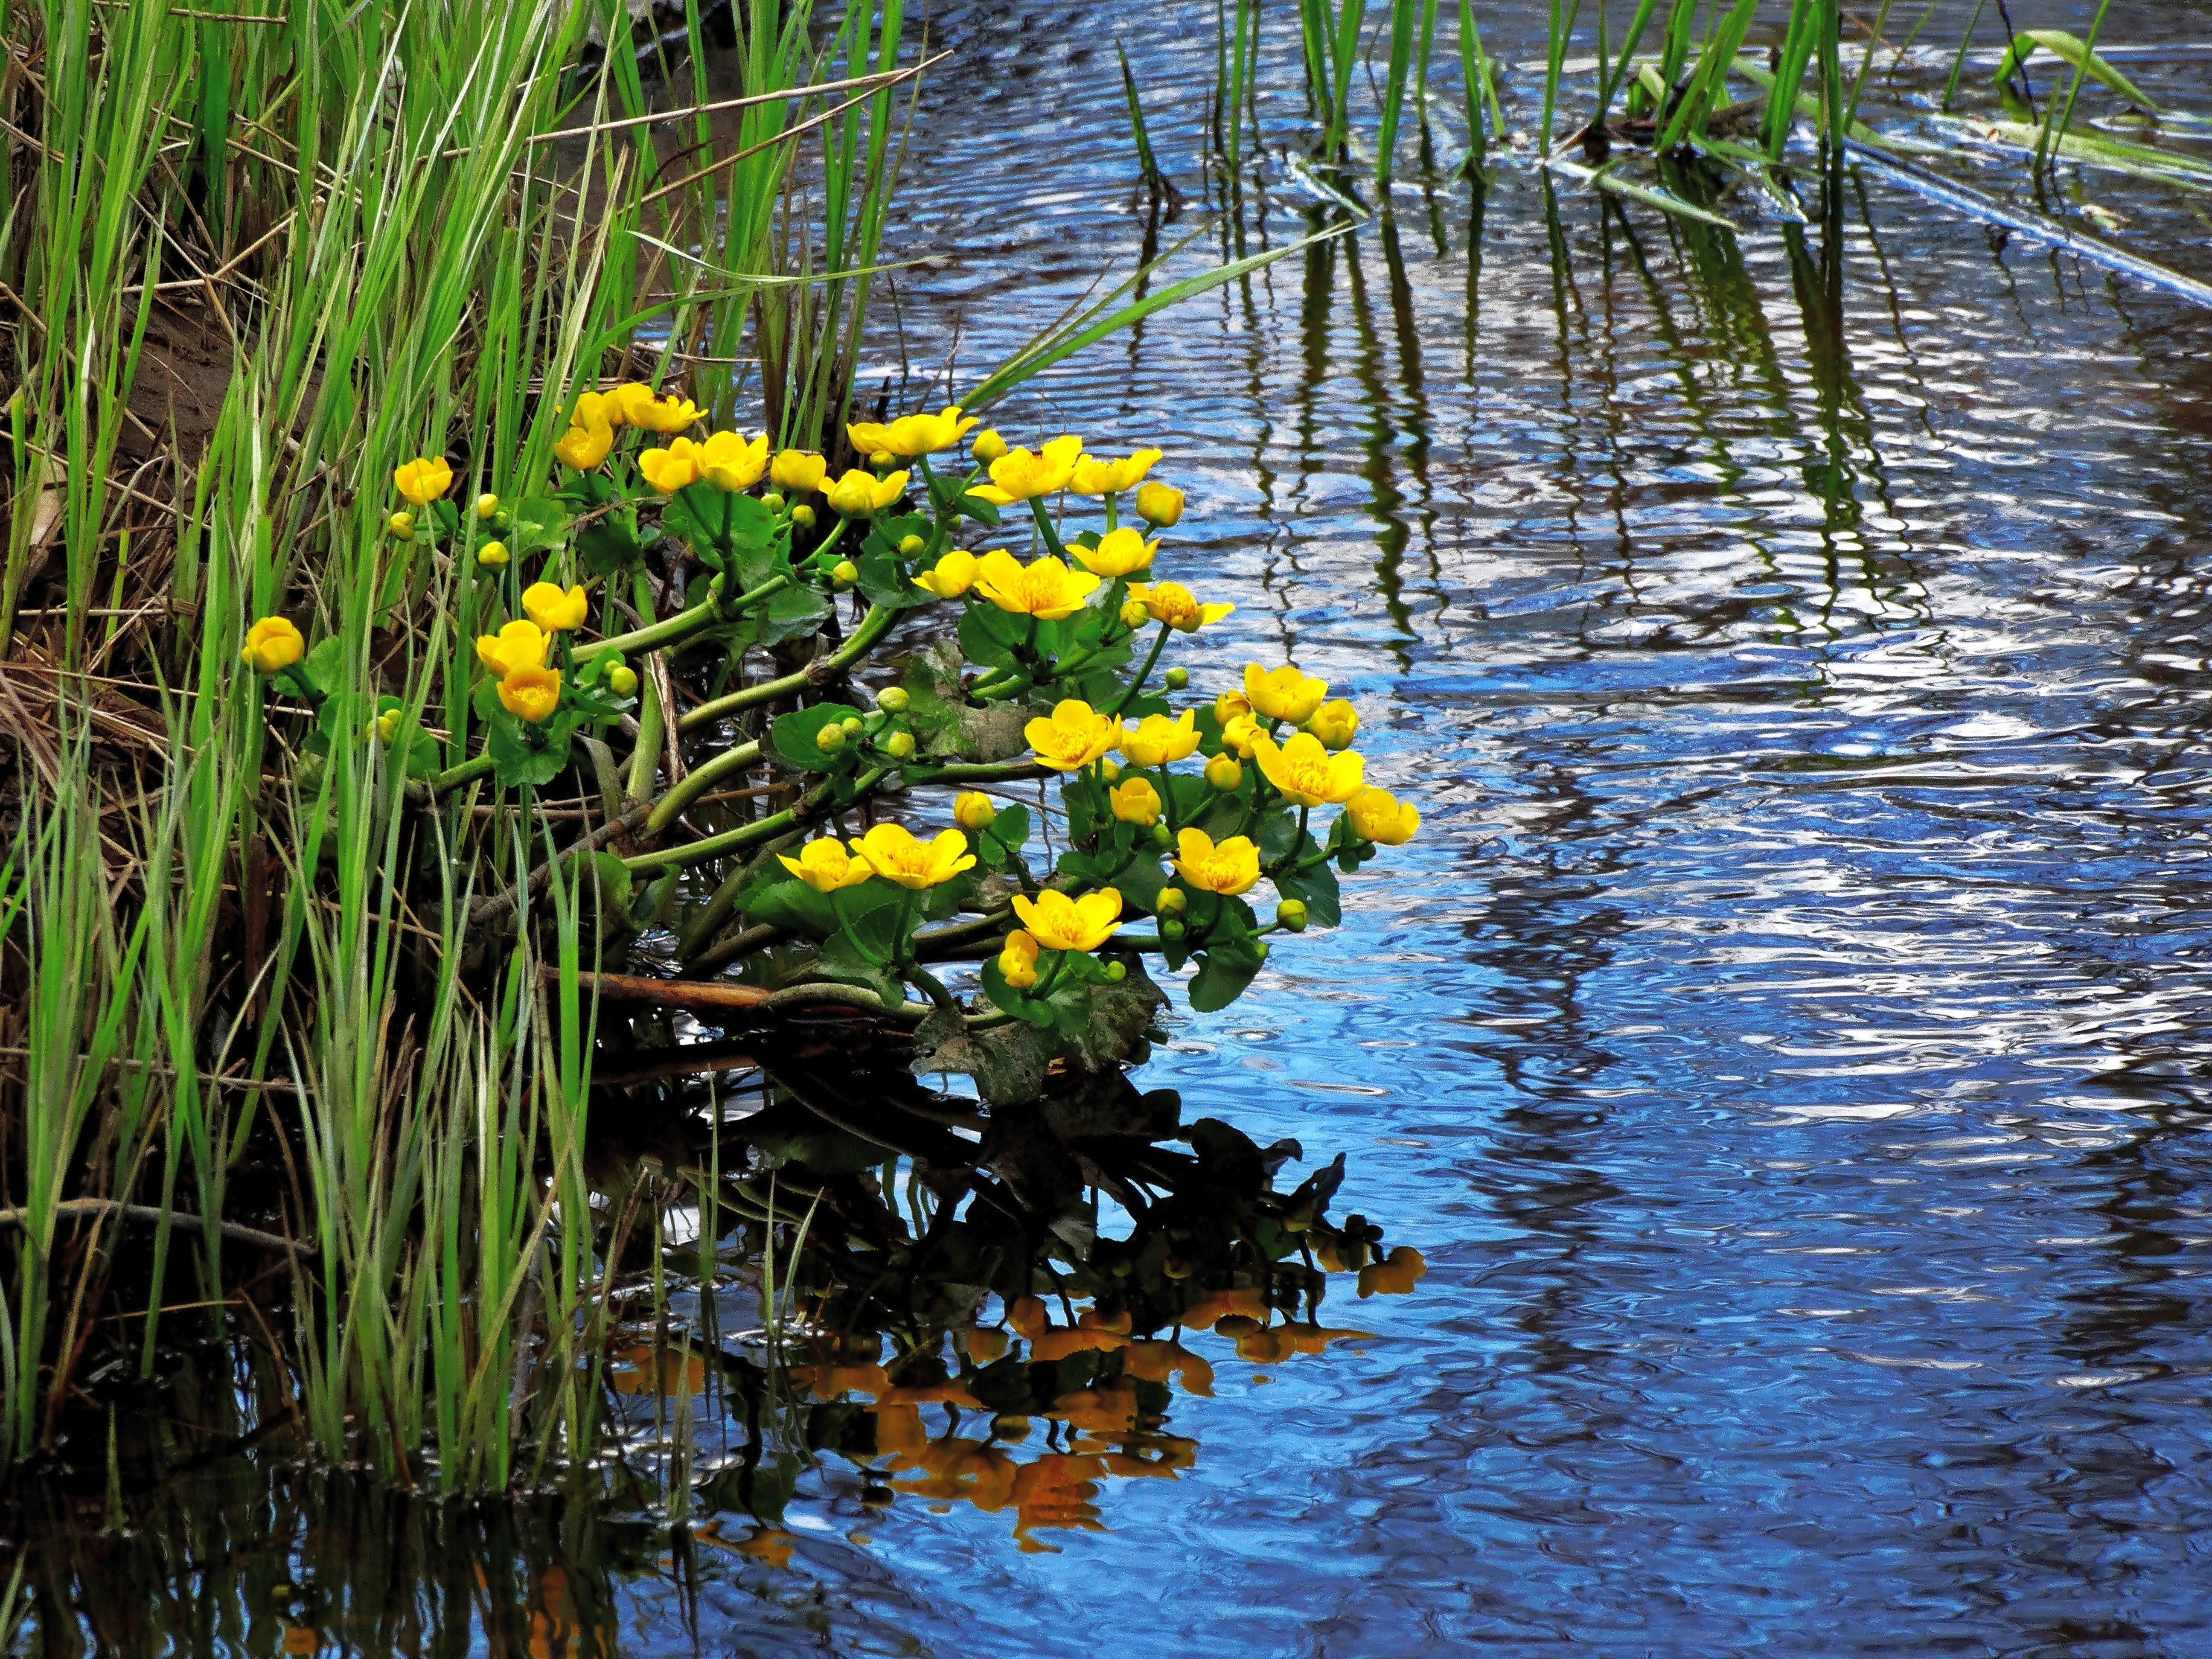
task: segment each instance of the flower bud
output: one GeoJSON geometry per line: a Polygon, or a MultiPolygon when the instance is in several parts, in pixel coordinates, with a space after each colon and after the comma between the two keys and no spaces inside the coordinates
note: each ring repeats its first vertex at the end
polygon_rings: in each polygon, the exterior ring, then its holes
{"type": "Polygon", "coordinates": [[[913,557],[922,552],[927,545],[925,538],[918,535],[909,534],[902,538],[898,545],[898,552],[901,557],[913,557]]]}
{"type": "Polygon", "coordinates": [[[1188,669],[1177,665],[1168,669],[1164,675],[1164,683],[1166,688],[1171,690],[1179,690],[1187,687],[1189,678],[1188,669]]]}
{"type": "Polygon", "coordinates": [[[761,503],[773,513],[781,513],[786,506],[786,499],[781,493],[771,491],[763,495],[761,503]]]}
{"type": "Polygon", "coordinates": [[[405,543],[413,539],[415,521],[412,513],[399,511],[392,514],[387,520],[388,532],[395,538],[405,543]]]}
{"type": "Polygon", "coordinates": [[[894,714],[902,712],[908,708],[910,700],[909,693],[902,686],[891,685],[881,689],[876,695],[876,701],[878,707],[887,712],[894,714]]]}
{"type": "Polygon", "coordinates": [[[793,525],[800,528],[810,528],[816,523],[816,514],[810,506],[802,504],[792,509],[791,520],[793,525]]]}
{"type": "Polygon", "coordinates": [[[865,728],[863,720],[858,716],[848,716],[841,722],[842,727],[848,738],[859,738],[863,732],[865,728]]]}
{"type": "Polygon", "coordinates": [[[1149,611],[1141,601],[1133,599],[1125,599],[1120,609],[1120,619],[1123,626],[1133,631],[1142,628],[1149,619],[1149,611]]]}
{"type": "Polygon", "coordinates": [[[1116,959],[1106,964],[1104,976],[1108,983],[1120,983],[1124,981],[1127,975],[1127,963],[1116,959]]]}
{"type": "Polygon", "coordinates": [[[826,753],[836,753],[845,746],[847,735],[842,725],[832,724],[824,726],[817,733],[816,740],[817,747],[826,753]]]}
{"type": "Polygon", "coordinates": [[[1243,766],[1234,756],[1224,753],[1213,757],[1207,762],[1204,775],[1208,786],[1225,793],[1239,787],[1243,780],[1243,766]]]}
{"type": "Polygon", "coordinates": [[[1164,1259],[1162,1264],[1162,1273],[1168,1279],[1179,1281],[1189,1278],[1194,1271],[1193,1265],[1188,1259],[1177,1256],[1170,1256],[1164,1259]]]}
{"type": "Polygon", "coordinates": [[[1304,902],[1291,898],[1283,900],[1278,906],[1276,919],[1279,924],[1290,933],[1303,933],[1308,926],[1308,908],[1304,902]]]}
{"type": "Polygon", "coordinates": [[[635,694],[639,678],[635,671],[623,665],[618,665],[608,672],[605,683],[616,695],[626,697],[635,694]]]}
{"type": "Polygon", "coordinates": [[[884,741],[884,746],[887,753],[896,759],[903,760],[911,757],[916,750],[915,739],[910,732],[899,731],[892,732],[884,741]]]}
{"type": "Polygon", "coordinates": [[[1186,931],[1184,923],[1171,916],[1161,920],[1159,929],[1162,938],[1169,939],[1176,939],[1182,938],[1186,931]]]}
{"type": "Polygon", "coordinates": [[[875,452],[870,458],[871,464],[876,467],[888,469],[895,465],[897,458],[890,452],[887,450],[875,452]]]}
{"type": "Polygon", "coordinates": [[[1174,842],[1174,836],[1165,823],[1158,823],[1151,827],[1150,837],[1153,844],[1162,848],[1170,848],[1174,842]]]}
{"type": "Polygon", "coordinates": [[[1108,757],[1102,757],[1097,763],[1101,780],[1109,785],[1116,781],[1121,778],[1121,768],[1118,763],[1108,757]]]}
{"type": "Polygon", "coordinates": [[[848,590],[857,583],[859,573],[856,564],[849,560],[837,562],[830,573],[833,587],[841,592],[848,590]]]}
{"type": "Polygon", "coordinates": [[[1261,939],[1255,944],[1255,954],[1259,960],[1263,963],[1267,959],[1271,951],[1270,943],[1261,939]]]}
{"type": "Polygon", "coordinates": [[[396,737],[399,723],[400,711],[393,709],[385,711],[374,717],[368,724],[368,736],[371,741],[389,744],[396,737]]]}
{"type": "Polygon", "coordinates": [[[971,442],[971,453],[977,463],[986,465],[1002,458],[1008,453],[1008,447],[995,429],[987,429],[975,436],[971,442]]]}
{"type": "Polygon", "coordinates": [[[1161,890],[1154,907],[1157,913],[1163,916],[1171,916],[1182,914],[1187,908],[1188,894],[1182,887],[1166,886],[1161,890]]]}
{"type": "Polygon", "coordinates": [[[972,832],[979,832],[988,828],[996,820],[996,808],[990,798],[979,792],[971,791],[961,793],[956,799],[953,809],[954,820],[963,828],[972,832]]]}
{"type": "Polygon", "coordinates": [[[483,544],[477,550],[476,556],[477,562],[480,567],[489,569],[495,569],[505,566],[509,562],[510,554],[503,542],[494,540],[483,544]]]}
{"type": "Polygon", "coordinates": [[[479,521],[489,521],[498,513],[501,505],[499,498],[495,494],[487,492],[479,495],[475,503],[475,514],[479,521]]]}
{"type": "Polygon", "coordinates": [[[1157,527],[1170,527],[1178,523],[1183,511],[1184,499],[1182,492],[1162,483],[1152,481],[1140,484],[1136,493],[1135,504],[1138,515],[1147,523],[1157,527]]]}

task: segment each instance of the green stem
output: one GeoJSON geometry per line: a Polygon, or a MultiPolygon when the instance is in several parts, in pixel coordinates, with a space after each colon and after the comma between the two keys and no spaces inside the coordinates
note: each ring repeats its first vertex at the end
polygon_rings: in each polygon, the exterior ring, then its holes
{"type": "Polygon", "coordinates": [[[645,825],[648,833],[659,834],[693,803],[720,781],[734,773],[741,773],[759,762],[762,746],[757,741],[736,746],[710,758],[677,783],[657,802],[645,825]]]}
{"type": "Polygon", "coordinates": [[[740,711],[808,690],[822,678],[842,672],[866,653],[889,628],[898,612],[878,605],[872,607],[845,644],[822,662],[770,681],[760,683],[698,706],[680,717],[676,725],[679,733],[685,733],[740,711]]]}
{"type": "Polygon", "coordinates": [[[710,599],[673,617],[629,633],[575,647],[572,660],[581,664],[610,651],[627,652],[659,647],[689,637],[790,586],[793,578],[781,574],[751,591],[720,602],[710,599]]]}
{"type": "MultiPolygon", "coordinates": [[[[826,782],[817,787],[791,808],[752,823],[673,849],[638,854],[623,860],[625,867],[635,871],[681,868],[769,840],[801,825],[805,820],[817,815],[832,799],[831,786],[826,782]]],[[[886,775],[889,769],[877,768],[860,775],[852,797],[855,801],[867,794],[886,775]]]]}
{"type": "Polygon", "coordinates": [[[1110,717],[1118,717],[1123,710],[1139,693],[1162,654],[1171,629],[1167,623],[1159,624],[1159,633],[1134,679],[1110,709],[1105,711],[1110,717]]]}
{"type": "Polygon", "coordinates": [[[1048,551],[1051,556],[1065,562],[1066,556],[1054,527],[1051,522],[1041,497],[1030,497],[1030,505],[1048,551]]]}

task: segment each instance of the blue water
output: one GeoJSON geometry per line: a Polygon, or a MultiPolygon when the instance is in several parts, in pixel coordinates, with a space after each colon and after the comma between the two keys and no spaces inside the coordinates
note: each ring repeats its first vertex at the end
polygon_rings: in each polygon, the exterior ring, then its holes
{"type": "MultiPolygon", "coordinates": [[[[1248,995],[1221,1015],[1182,1012],[1142,1079],[1251,1134],[1351,1162],[1340,1197],[1426,1256],[1415,1293],[1328,1304],[1373,1340],[1261,1364],[1211,1337],[1214,1397],[1178,1399],[1168,1428],[1200,1443],[1178,1479],[1106,1481],[1098,1522],[1017,1549],[1009,1516],[904,1497],[872,1509],[851,1462],[824,1457],[787,1513],[788,1565],[687,1542],[634,1516],[621,1572],[568,1574],[602,1636],[532,1650],[758,1654],[1395,1654],[2182,1656],[2212,1653],[2208,1206],[2212,892],[2207,842],[2212,315],[1855,176],[1832,272],[1820,226],[1794,231],[1744,200],[1735,242],[1563,189],[1509,160],[1489,185],[1401,183],[1389,217],[1151,319],[1033,382],[993,413],[1010,439],[1080,431],[1101,451],[1158,442],[1191,506],[1159,568],[1238,611],[1188,654],[1200,693],[1287,657],[1358,702],[1371,778],[1421,805],[1422,836],[1347,880],[1345,926],[1282,943],[1248,995]]],[[[1196,228],[1179,275],[1240,246],[1195,200],[1214,9],[1182,0],[1140,8],[950,4],[932,27],[957,53],[922,97],[898,215],[899,331],[874,333],[895,408],[968,384],[1113,264],[1196,228]],[[1137,65],[1162,158],[1194,200],[1179,222],[1152,228],[1134,202],[1113,38],[1137,65]]],[[[1243,247],[1282,246],[1322,222],[1279,152],[1304,142],[1285,5],[1266,8],[1265,158],[1243,185],[1243,247]]],[[[2061,173],[2051,205],[2109,204],[2128,246],[2201,276],[2212,272],[2212,227],[2198,199],[2107,176],[2061,173]]],[[[2124,58],[2153,94],[2203,106],[2207,57],[2174,50],[2124,58]]],[[[2193,9],[2115,4],[2107,41],[2189,40],[2193,9]]],[[[1942,63],[1909,64],[1876,114],[1910,123],[1942,63]]],[[[1437,152],[1457,157],[1457,76],[1439,72],[1437,152]]],[[[1540,17],[1494,26],[1500,58],[1533,61],[1540,17]]],[[[2003,193],[2022,169],[1996,157],[1951,170],[2003,193]]],[[[1513,124],[1534,126],[1533,79],[1508,79],[1513,124]]],[[[2021,0],[2020,27],[2080,19],[2021,0]]],[[[556,1552],[601,1559],[574,1526],[556,1552]]]]}

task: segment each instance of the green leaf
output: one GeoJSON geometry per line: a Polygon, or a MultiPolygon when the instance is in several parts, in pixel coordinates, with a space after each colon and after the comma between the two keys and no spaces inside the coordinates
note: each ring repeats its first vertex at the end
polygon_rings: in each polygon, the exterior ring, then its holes
{"type": "Polygon", "coordinates": [[[343,645],[341,638],[335,634],[322,640],[308,651],[299,666],[299,672],[316,690],[327,697],[336,690],[343,666],[343,645]]]}
{"type": "Polygon", "coordinates": [[[533,745],[525,735],[526,724],[503,710],[490,722],[487,748],[493,759],[496,781],[501,787],[513,788],[526,784],[540,787],[552,781],[567,767],[571,723],[556,715],[541,729],[541,744],[533,745]]]}
{"type": "MultiPolygon", "coordinates": [[[[530,497],[510,507],[510,529],[507,539],[510,553],[518,556],[560,544],[565,538],[572,520],[564,504],[550,497],[530,497]]],[[[604,528],[605,520],[593,528],[604,528]]]]}
{"type": "Polygon", "coordinates": [[[986,994],[994,1006],[1028,1024],[1047,1030],[1053,1024],[1054,1014],[1048,1003],[1009,986],[1001,971],[996,955],[984,960],[980,975],[986,994]]]}
{"type": "MultiPolygon", "coordinates": [[[[1296,870],[1287,870],[1273,877],[1274,886],[1284,897],[1298,899],[1306,904],[1310,925],[1328,928],[1340,925],[1341,920],[1340,895],[1335,875],[1324,862],[1296,870]]],[[[1311,836],[1305,837],[1308,849],[1312,847],[1311,836]]]]}
{"type": "Polygon", "coordinates": [[[995,667],[1012,667],[1016,661],[1012,647],[1028,638],[1030,619],[1015,617],[987,604],[967,607],[956,630],[962,651],[970,663],[995,667]]]}
{"type": "Polygon", "coordinates": [[[1200,969],[1189,985],[1189,1002],[1194,1012],[1210,1012],[1225,1007],[1240,995],[1257,974],[1262,960],[1255,943],[1246,939],[1218,939],[1197,955],[1200,969]]]}
{"type": "Polygon", "coordinates": [[[859,591],[871,602],[894,610],[913,608],[935,602],[937,596],[915,584],[905,576],[902,565],[894,553],[872,551],[864,554],[856,562],[859,591]]]}
{"type": "Polygon", "coordinates": [[[823,750],[817,742],[818,734],[828,726],[861,717],[861,710],[842,704],[823,703],[778,717],[772,728],[772,745],[778,756],[796,769],[811,772],[829,771],[852,747],[833,752],[823,750]]]}
{"type": "Polygon", "coordinates": [[[728,630],[732,643],[749,642],[766,646],[816,633],[830,611],[830,603],[812,588],[789,586],[778,591],[747,612],[744,618],[728,630]]]}

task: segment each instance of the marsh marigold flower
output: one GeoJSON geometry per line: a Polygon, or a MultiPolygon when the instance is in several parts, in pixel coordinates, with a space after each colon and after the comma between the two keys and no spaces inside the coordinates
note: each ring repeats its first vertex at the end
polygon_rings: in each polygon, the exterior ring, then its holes
{"type": "Polygon", "coordinates": [[[1049,767],[1066,771],[1079,770],[1114,750],[1121,733],[1116,720],[1094,710],[1089,703],[1079,699],[1066,699],[1057,704],[1049,717],[1032,718],[1024,727],[1024,738],[1041,760],[1049,767]]]}
{"type": "Polygon", "coordinates": [[[1103,577],[1112,578],[1124,576],[1149,567],[1158,545],[1158,538],[1146,542],[1139,532],[1124,526],[1104,533],[1092,550],[1071,543],[1067,551],[1090,571],[1103,577]]]}
{"type": "Polygon", "coordinates": [[[1237,789],[1243,782],[1243,767],[1238,758],[1233,754],[1222,753],[1209,759],[1204,769],[1204,777],[1208,786],[1225,793],[1237,789]]]}
{"type": "Polygon", "coordinates": [[[1146,522],[1159,528],[1172,527],[1179,522],[1184,506],[1184,494],[1180,490],[1160,482],[1148,482],[1140,485],[1136,493],[1135,507],[1139,517],[1146,522]]]}
{"type": "Polygon", "coordinates": [[[1158,821],[1162,807],[1161,799],[1153,786],[1143,777],[1133,777],[1121,783],[1109,792],[1109,802],[1114,816],[1121,821],[1147,828],[1158,821]]]}
{"type": "Polygon", "coordinates": [[[624,424],[626,419],[620,398],[613,393],[602,393],[593,391],[586,391],[579,394],[575,406],[571,414],[571,427],[586,428],[605,426],[611,429],[624,424]]]}
{"type": "Polygon", "coordinates": [[[1149,585],[1133,584],[1127,591],[1130,599],[1142,605],[1151,620],[1164,623],[1176,631],[1193,632],[1221,620],[1233,612],[1235,606],[1229,603],[1200,604],[1185,586],[1170,580],[1149,585]]]}
{"type": "Polygon", "coordinates": [[[1267,720],[1285,721],[1296,726],[1311,716],[1327,694],[1327,682],[1306,677],[1291,665],[1264,672],[1257,663],[1249,663],[1244,670],[1243,693],[1253,710],[1267,720]]]}
{"type": "Polygon", "coordinates": [[[554,713],[560,701],[561,679],[556,671],[525,665],[512,669],[497,682],[497,694],[502,705],[512,714],[533,725],[541,723],[554,713]]]}
{"type": "Polygon", "coordinates": [[[1179,833],[1175,866],[1179,876],[1192,887],[1226,896],[1240,896],[1255,885],[1261,874],[1257,848],[1249,837],[1238,836],[1216,844],[1204,831],[1188,827],[1179,833]]]}
{"type": "Polygon", "coordinates": [[[522,605],[527,617],[548,635],[580,628],[589,617],[589,599],[582,586],[572,586],[565,591],[555,583],[540,581],[526,587],[522,595],[522,605]]]}
{"type": "Polygon", "coordinates": [[[909,476],[906,471],[894,471],[879,481],[861,470],[848,470],[825,491],[830,507],[847,518],[868,517],[892,505],[902,493],[909,476]]]}
{"type": "Polygon", "coordinates": [[[637,383],[624,383],[612,394],[625,422],[634,428],[659,434],[683,432],[703,418],[706,412],[680,394],[656,397],[653,387],[637,383]]]}
{"type": "Polygon", "coordinates": [[[1085,454],[1080,457],[1072,471],[1069,487],[1077,495],[1100,496],[1123,492],[1137,485],[1164,453],[1158,448],[1145,448],[1122,459],[1103,459],[1085,454]]]}
{"type": "Polygon", "coordinates": [[[969,791],[959,794],[954,802],[953,813],[956,823],[970,832],[980,832],[988,828],[996,820],[997,811],[992,799],[980,792],[969,791]]]}
{"type": "Polygon", "coordinates": [[[963,417],[958,406],[948,406],[937,415],[916,414],[899,417],[884,425],[848,428],[857,447],[872,453],[884,453],[898,458],[912,459],[951,448],[978,422],[977,417],[963,417]],[[864,447],[856,434],[864,432],[873,441],[864,447]]]}
{"type": "Polygon", "coordinates": [[[697,452],[697,461],[702,478],[712,486],[727,494],[749,489],[763,477],[769,465],[769,438],[763,434],[749,442],[734,431],[713,433],[697,452]]]}
{"type": "Polygon", "coordinates": [[[1120,622],[1126,629],[1133,632],[1142,627],[1149,618],[1149,612],[1141,601],[1131,593],[1125,597],[1118,613],[1120,622]]]}
{"type": "Polygon", "coordinates": [[[800,848],[797,858],[779,853],[778,860],[790,872],[816,891],[829,894],[866,881],[875,872],[865,860],[852,855],[842,842],[831,837],[809,842],[800,848]]]}
{"type": "Polygon", "coordinates": [[[509,551],[503,542],[494,540],[484,543],[477,551],[476,561],[479,566],[488,568],[496,568],[507,565],[510,559],[509,551]]]}
{"type": "Polygon", "coordinates": [[[424,457],[404,464],[396,469],[393,477],[395,487],[405,499],[420,507],[443,497],[452,486],[453,474],[449,465],[442,457],[432,458],[424,457]]]}
{"type": "Polygon", "coordinates": [[[592,423],[574,423],[554,447],[555,456],[563,465],[580,471],[594,469],[605,461],[613,445],[612,426],[603,419],[592,423]]]}
{"type": "Polygon", "coordinates": [[[1036,965],[1039,951],[1038,940],[1026,931],[1015,930],[1007,936],[999,957],[999,970],[1008,985],[1017,989],[1025,989],[1036,983],[1039,976],[1036,965]]]}
{"type": "Polygon", "coordinates": [[[985,465],[1006,455],[1009,447],[996,429],[988,429],[975,435],[971,444],[971,453],[977,463],[985,465]]]}
{"type": "Polygon", "coordinates": [[[1307,807],[1325,804],[1340,805],[1349,801],[1364,789],[1364,760],[1353,751],[1332,754],[1311,732],[1297,732],[1280,749],[1263,732],[1254,742],[1255,757],[1263,775],[1291,803],[1307,807]]]}
{"type": "Polygon", "coordinates": [[[850,843],[855,851],[880,876],[913,890],[938,885],[974,866],[977,860],[968,849],[966,838],[957,830],[945,830],[927,842],[918,840],[902,825],[881,823],[850,843]]]}
{"type": "Polygon", "coordinates": [[[989,464],[990,484],[976,486],[970,493],[1001,507],[1058,492],[1066,487],[1082,451],[1082,440],[1075,435],[1062,435],[1043,445],[1040,452],[1033,453],[1024,447],[1015,448],[989,464]]]}
{"type": "Polygon", "coordinates": [[[1186,758],[1195,750],[1199,742],[1194,711],[1187,709],[1175,721],[1160,714],[1147,714],[1134,726],[1122,728],[1119,746],[1121,753],[1132,764],[1152,768],[1186,758]]]}
{"type": "Polygon", "coordinates": [[[240,654],[241,659],[259,673],[270,676],[299,662],[305,653],[305,641],[298,628],[285,617],[273,616],[256,621],[247,630],[240,654]]]}
{"type": "Polygon", "coordinates": [[[1081,607],[1102,580],[1097,574],[1074,571],[1050,555],[1041,556],[1025,567],[1004,550],[988,552],[979,560],[975,587],[980,593],[1003,611],[1032,616],[1041,620],[1056,620],[1071,615],[1081,607]]]}
{"type": "Polygon", "coordinates": [[[644,450],[638,455],[638,469],[655,490],[670,496],[699,481],[704,474],[704,456],[702,447],[684,437],[678,437],[666,448],[653,447],[644,450]]]}
{"type": "Polygon", "coordinates": [[[507,623],[497,634],[478,636],[476,647],[479,659],[495,678],[501,678],[519,667],[543,667],[550,642],[549,637],[532,621],[518,619],[507,623]]]}
{"type": "Polygon", "coordinates": [[[1370,787],[1351,799],[1346,808],[1353,829],[1364,838],[1380,845],[1398,846],[1410,840],[1418,831],[1420,821],[1419,811],[1412,803],[1400,803],[1389,791],[1370,787]]]}
{"type": "Polygon", "coordinates": [[[793,494],[811,493],[820,489],[826,474],[828,464],[823,457],[814,453],[788,448],[777,453],[770,464],[769,475],[772,483],[780,489],[793,494]]]}
{"type": "Polygon", "coordinates": [[[1255,742],[1264,729],[1250,713],[1233,715],[1222,727],[1222,743],[1224,752],[1232,752],[1241,758],[1250,758],[1255,742]]]}
{"type": "Polygon", "coordinates": [[[975,583],[979,569],[979,562],[975,556],[964,550],[955,549],[944,552],[931,570],[918,574],[914,579],[917,585],[943,599],[957,599],[965,594],[975,583]]]}
{"type": "Polygon", "coordinates": [[[1327,749],[1334,751],[1347,748],[1356,735],[1359,720],[1356,710],[1348,700],[1339,698],[1323,702],[1303,725],[1303,729],[1316,737],[1327,749]]]}
{"type": "Polygon", "coordinates": [[[1108,887],[1074,899],[1057,889],[1044,889],[1035,901],[1022,894],[1013,896],[1012,904],[1023,924],[1041,947],[1059,951],[1091,951],[1118,930],[1123,900],[1117,889],[1108,887]]]}

